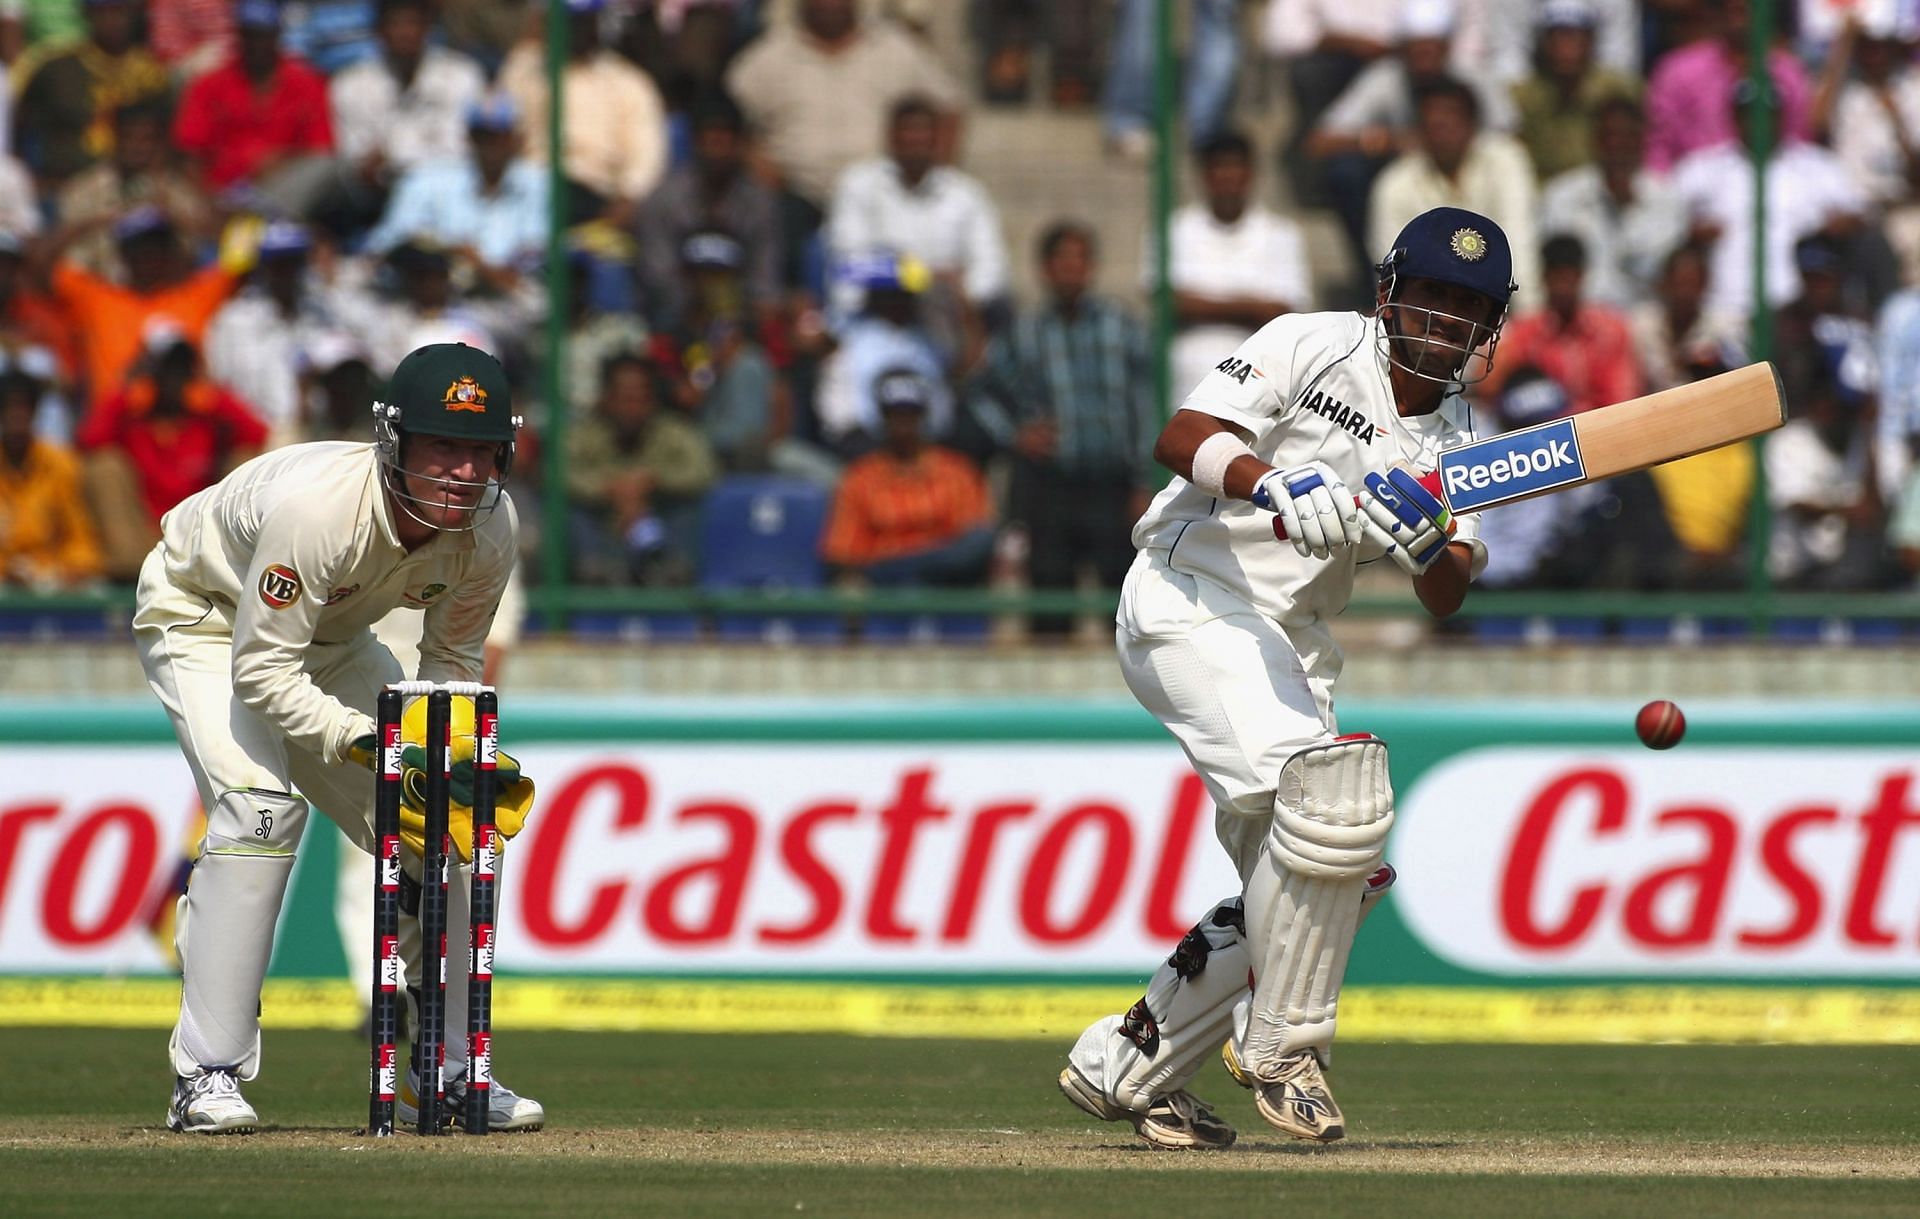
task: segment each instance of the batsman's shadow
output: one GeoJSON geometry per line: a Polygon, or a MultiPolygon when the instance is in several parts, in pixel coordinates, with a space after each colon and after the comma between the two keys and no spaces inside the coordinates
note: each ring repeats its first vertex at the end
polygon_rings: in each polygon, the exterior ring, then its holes
{"type": "Polygon", "coordinates": [[[1463,1144],[1454,1140],[1379,1139],[1375,1140],[1344,1140],[1336,1143],[1324,1144],[1303,1140],[1277,1141],[1240,1141],[1233,1150],[1251,1154],[1302,1157],[1346,1156],[1363,1155],[1374,1152],[1435,1151],[1459,1149],[1463,1144]]]}

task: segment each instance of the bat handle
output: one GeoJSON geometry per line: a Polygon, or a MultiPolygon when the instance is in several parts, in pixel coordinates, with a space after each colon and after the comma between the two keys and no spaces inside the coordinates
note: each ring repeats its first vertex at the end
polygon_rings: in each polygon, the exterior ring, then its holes
{"type": "MultiPolygon", "coordinates": [[[[1437,498],[1444,500],[1442,493],[1442,485],[1439,472],[1435,470],[1419,474],[1418,481],[1437,498]]],[[[1289,539],[1282,517],[1276,514],[1271,519],[1271,526],[1276,540],[1285,541],[1289,539]]],[[[1360,497],[1355,495],[1356,506],[1360,505],[1360,497]]]]}

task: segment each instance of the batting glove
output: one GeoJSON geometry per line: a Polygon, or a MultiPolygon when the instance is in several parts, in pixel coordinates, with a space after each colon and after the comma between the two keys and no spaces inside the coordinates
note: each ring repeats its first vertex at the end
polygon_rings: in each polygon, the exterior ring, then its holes
{"type": "Polygon", "coordinates": [[[1250,499],[1257,506],[1276,512],[1278,519],[1276,534],[1290,541],[1297,553],[1304,557],[1328,559],[1335,548],[1356,546],[1365,535],[1354,495],[1339,476],[1324,463],[1317,461],[1298,467],[1271,471],[1257,482],[1250,499]]]}
{"type": "Polygon", "coordinates": [[[1360,505],[1369,534],[1385,548],[1387,555],[1412,576],[1426,572],[1444,551],[1457,526],[1450,511],[1434,492],[1410,471],[1396,467],[1384,474],[1373,472],[1364,477],[1360,505]]]}

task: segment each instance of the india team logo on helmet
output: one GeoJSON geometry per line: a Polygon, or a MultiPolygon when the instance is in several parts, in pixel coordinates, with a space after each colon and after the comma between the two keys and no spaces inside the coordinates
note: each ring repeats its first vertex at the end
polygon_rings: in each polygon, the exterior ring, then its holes
{"type": "Polygon", "coordinates": [[[1476,262],[1485,257],[1488,251],[1488,244],[1484,236],[1475,229],[1462,227],[1453,233],[1450,240],[1451,251],[1457,257],[1466,262],[1476,262]]]}
{"type": "Polygon", "coordinates": [[[470,411],[484,414],[487,408],[488,392],[471,376],[462,376],[451,383],[442,398],[447,411],[470,411]]]}

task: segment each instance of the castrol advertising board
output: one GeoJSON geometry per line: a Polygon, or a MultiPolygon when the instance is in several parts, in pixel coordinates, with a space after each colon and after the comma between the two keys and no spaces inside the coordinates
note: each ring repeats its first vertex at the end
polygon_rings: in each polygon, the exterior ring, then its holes
{"type": "Polygon", "coordinates": [[[1908,750],[1711,748],[1692,754],[1652,754],[1642,750],[1586,751],[1535,747],[1474,749],[1424,772],[1402,797],[1391,852],[1406,860],[1394,897],[1398,914],[1421,945],[1461,970],[1485,975],[1542,977],[1665,976],[1740,978],[1920,977],[1920,755],[1908,750]]]}
{"type": "Polygon", "coordinates": [[[1237,877],[1213,841],[1212,804],[1175,749],[1155,745],[766,745],[627,750],[542,750],[542,769],[553,778],[540,816],[514,845],[500,960],[507,968],[640,971],[1116,972],[1136,969],[1182,935],[1198,912],[1238,890],[1237,877]]]}
{"type": "MultiPolygon", "coordinates": [[[[826,704],[740,723],[636,711],[572,717],[529,708],[503,718],[503,739],[540,786],[532,818],[504,855],[498,962],[503,973],[566,976],[1092,980],[1134,985],[1195,919],[1240,885],[1214,838],[1213,805],[1170,739],[1134,707],[909,708],[857,715],[826,704]]],[[[1898,984],[1920,977],[1920,752],[1907,745],[1914,725],[1879,712],[1827,716],[1818,735],[1790,707],[1718,722],[1712,708],[1689,708],[1696,726],[1680,749],[1656,754],[1631,743],[1631,713],[1580,707],[1524,716],[1492,710],[1376,707],[1346,718],[1388,739],[1398,800],[1388,855],[1401,880],[1365,928],[1347,977],[1355,986],[1524,987],[1621,983],[1898,984]]],[[[19,717],[0,755],[0,975],[165,976],[165,910],[179,885],[198,801],[158,713],[132,708],[69,730],[50,718],[19,717]]],[[[283,916],[275,976],[338,976],[357,943],[341,940],[336,902],[361,862],[315,814],[283,916]]]]}

